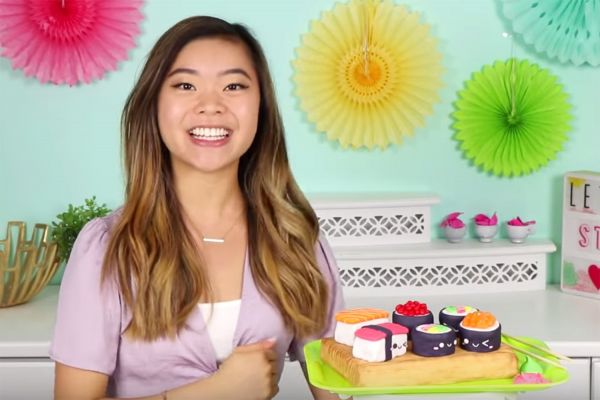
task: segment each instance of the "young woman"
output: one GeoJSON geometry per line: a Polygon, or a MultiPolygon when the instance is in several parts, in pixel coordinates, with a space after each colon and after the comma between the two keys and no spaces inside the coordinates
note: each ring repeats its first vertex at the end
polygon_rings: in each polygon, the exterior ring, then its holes
{"type": "MultiPolygon", "coordinates": [[[[93,220],[84,227],[75,244],[62,281],[51,356],[56,362],[55,399],[96,399],[106,397],[156,399],[266,399],[274,397],[286,354],[303,362],[303,345],[310,339],[332,334],[335,312],[343,306],[339,276],[330,249],[319,233],[316,215],[292,178],[285,147],[284,132],[266,60],[259,44],[243,26],[208,17],[193,17],[177,23],[157,41],[121,115],[126,175],[126,199],[122,208],[105,218],[93,220]]],[[[311,386],[315,399],[338,398],[311,386]]]]}

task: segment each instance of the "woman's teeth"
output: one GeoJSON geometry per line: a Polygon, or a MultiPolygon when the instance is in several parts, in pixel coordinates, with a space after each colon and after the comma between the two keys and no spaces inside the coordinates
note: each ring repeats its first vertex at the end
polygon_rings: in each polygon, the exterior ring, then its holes
{"type": "Polygon", "coordinates": [[[223,128],[194,128],[188,132],[195,138],[205,140],[222,140],[230,135],[229,131],[223,128]]]}

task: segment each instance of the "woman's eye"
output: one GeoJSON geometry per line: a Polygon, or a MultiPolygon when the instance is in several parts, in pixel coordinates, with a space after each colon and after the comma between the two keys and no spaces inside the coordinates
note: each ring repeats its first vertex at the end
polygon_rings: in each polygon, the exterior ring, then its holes
{"type": "Polygon", "coordinates": [[[227,85],[224,90],[227,91],[235,91],[239,90],[246,89],[248,86],[238,83],[233,83],[228,85],[227,85]]]}
{"type": "Polygon", "coordinates": [[[175,87],[184,90],[188,91],[189,90],[193,90],[195,89],[193,85],[188,83],[182,82],[184,83],[179,83],[173,86],[175,87]]]}

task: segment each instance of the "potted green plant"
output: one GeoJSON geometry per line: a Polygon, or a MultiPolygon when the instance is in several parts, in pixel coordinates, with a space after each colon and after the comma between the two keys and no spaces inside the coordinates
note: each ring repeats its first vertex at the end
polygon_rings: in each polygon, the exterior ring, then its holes
{"type": "Polygon", "coordinates": [[[99,205],[96,202],[96,196],[89,199],[85,199],[85,204],[77,206],[69,205],[66,211],[57,215],[58,220],[52,222],[52,239],[58,243],[58,256],[62,263],[67,261],[74,243],[79,233],[86,223],[97,217],[102,217],[106,215],[111,211],[105,204],[99,205]]]}

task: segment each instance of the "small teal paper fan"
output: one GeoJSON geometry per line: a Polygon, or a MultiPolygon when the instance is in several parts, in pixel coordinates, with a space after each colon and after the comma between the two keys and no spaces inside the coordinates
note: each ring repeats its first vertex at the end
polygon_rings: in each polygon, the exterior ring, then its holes
{"type": "Polygon", "coordinates": [[[570,109],[566,94],[554,75],[547,70],[525,60],[508,59],[484,66],[482,70],[474,73],[472,79],[465,83],[465,88],[458,93],[458,99],[455,103],[456,110],[453,114],[456,133],[455,137],[466,157],[483,170],[499,176],[519,176],[529,174],[546,165],[562,148],[570,128],[569,122],[571,118],[570,109]]]}
{"type": "Polygon", "coordinates": [[[587,63],[593,66],[600,66],[600,0],[503,0],[503,12],[506,18],[511,21],[513,31],[522,35],[524,41],[534,47],[538,52],[547,54],[550,58],[557,59],[562,63],[570,62],[576,65],[587,63]]]}

